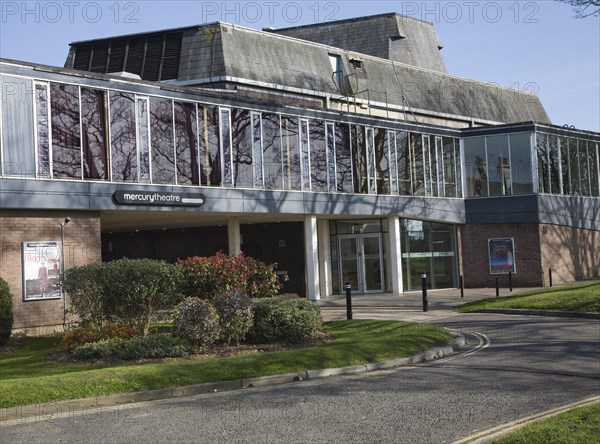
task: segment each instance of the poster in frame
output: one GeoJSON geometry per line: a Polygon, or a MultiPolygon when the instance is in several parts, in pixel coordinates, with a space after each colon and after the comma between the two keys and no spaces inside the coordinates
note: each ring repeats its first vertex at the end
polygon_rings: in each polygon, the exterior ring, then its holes
{"type": "Polygon", "coordinates": [[[491,275],[500,274],[508,274],[509,272],[516,275],[516,263],[514,245],[514,238],[490,238],[488,241],[489,267],[491,275]]]}
{"type": "Polygon", "coordinates": [[[61,299],[61,293],[59,284],[60,272],[61,269],[60,242],[52,241],[27,241],[22,243],[23,296],[24,301],[38,300],[57,299],[61,299]]]}

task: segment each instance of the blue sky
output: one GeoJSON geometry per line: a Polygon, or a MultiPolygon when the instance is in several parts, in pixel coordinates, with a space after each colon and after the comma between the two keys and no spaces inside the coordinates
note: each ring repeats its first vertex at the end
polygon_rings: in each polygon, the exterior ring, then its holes
{"type": "Polygon", "coordinates": [[[534,2],[526,1],[279,1],[115,1],[55,1],[29,2],[0,0],[0,57],[62,67],[68,51],[68,44],[74,41],[191,25],[214,21],[223,21],[260,29],[268,25],[277,28],[390,12],[398,12],[434,23],[444,47],[442,53],[448,70],[451,74],[538,93],[553,123],[558,125],[569,124],[581,129],[600,131],[600,18],[575,19],[572,7],[550,0],[534,2]]]}

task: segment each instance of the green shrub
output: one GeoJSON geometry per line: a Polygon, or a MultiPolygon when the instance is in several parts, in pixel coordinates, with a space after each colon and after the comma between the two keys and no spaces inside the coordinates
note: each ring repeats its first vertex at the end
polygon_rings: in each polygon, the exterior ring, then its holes
{"type": "Polygon", "coordinates": [[[115,261],[75,267],[66,271],[61,280],[63,287],[72,299],[72,312],[79,316],[81,325],[101,330],[104,324],[112,322],[135,325],[141,335],[147,335],[150,322],[159,310],[172,308],[180,299],[181,273],[177,267],[162,261],[146,259],[121,259],[115,261]]]}
{"type": "Polygon", "coordinates": [[[202,349],[209,348],[220,338],[219,317],[216,310],[210,303],[198,298],[186,298],[175,308],[174,321],[173,336],[180,337],[186,340],[195,347],[202,349]]]}
{"type": "Polygon", "coordinates": [[[154,316],[159,310],[172,308],[180,299],[181,274],[178,268],[171,264],[161,261],[146,259],[122,259],[105,263],[102,274],[103,283],[108,313],[119,322],[136,325],[142,335],[147,335],[150,324],[154,316]]]}
{"type": "Polygon", "coordinates": [[[178,357],[187,356],[190,351],[188,343],[184,340],[160,335],[154,335],[141,338],[137,337],[128,339],[116,338],[89,343],[78,347],[73,350],[70,354],[76,359],[82,360],[105,359],[116,359],[127,360],[149,358],[155,358],[178,357]]]}
{"type": "Polygon", "coordinates": [[[279,297],[253,300],[254,323],[249,335],[252,340],[257,343],[268,343],[285,341],[296,344],[307,343],[315,339],[322,324],[322,320],[319,307],[307,300],[288,296],[283,298],[279,297]]]}
{"type": "Polygon", "coordinates": [[[187,296],[198,296],[204,299],[212,300],[215,295],[230,291],[239,290],[245,292],[250,298],[261,297],[271,297],[277,295],[280,287],[276,274],[274,270],[275,264],[268,265],[242,254],[235,256],[230,256],[221,252],[212,257],[192,257],[178,261],[176,265],[182,270],[184,278],[184,291],[187,296]]]}
{"type": "Polygon", "coordinates": [[[105,307],[104,294],[104,288],[102,284],[102,274],[105,264],[101,263],[97,263],[81,266],[73,267],[65,271],[60,280],[62,288],[69,296],[71,301],[71,307],[68,312],[78,315],[79,324],[83,327],[87,327],[100,330],[104,323],[108,322],[108,314],[105,307]]]}
{"type": "Polygon", "coordinates": [[[252,303],[249,297],[245,293],[235,290],[216,295],[213,300],[212,303],[216,310],[219,317],[220,341],[229,344],[234,343],[238,344],[245,336],[253,324],[253,318],[252,303]]]}
{"type": "Polygon", "coordinates": [[[135,336],[138,332],[133,326],[114,324],[105,325],[101,330],[90,328],[77,328],[65,332],[62,338],[62,346],[67,352],[85,344],[102,340],[117,338],[127,339],[135,336]]]}
{"type": "Polygon", "coordinates": [[[13,324],[12,294],[10,293],[8,284],[4,279],[0,278],[0,346],[6,344],[10,338],[13,324]]]}

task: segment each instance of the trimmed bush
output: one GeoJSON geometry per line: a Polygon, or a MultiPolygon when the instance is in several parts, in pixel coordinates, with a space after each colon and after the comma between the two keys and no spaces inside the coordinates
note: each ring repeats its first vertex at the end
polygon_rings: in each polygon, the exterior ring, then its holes
{"type": "Polygon", "coordinates": [[[159,310],[172,308],[180,299],[181,273],[178,268],[163,261],[144,259],[121,259],[115,261],[75,267],[66,271],[61,280],[64,289],[70,295],[72,302],[72,312],[78,315],[83,326],[89,326],[101,331],[104,324],[111,322],[134,325],[143,336],[147,335],[150,323],[159,310]]]}
{"type": "Polygon", "coordinates": [[[249,335],[252,340],[256,343],[290,342],[296,344],[308,343],[315,339],[322,325],[322,320],[319,307],[304,298],[288,297],[282,298],[253,299],[254,323],[249,335]]]}
{"type": "Polygon", "coordinates": [[[10,338],[13,324],[12,294],[10,293],[8,284],[4,279],[0,278],[0,346],[6,344],[10,338]]]}
{"type": "Polygon", "coordinates": [[[209,303],[198,298],[187,298],[175,307],[173,336],[182,338],[186,340],[194,346],[201,349],[209,348],[220,338],[219,317],[215,308],[209,303]]]}
{"type": "Polygon", "coordinates": [[[83,266],[73,267],[65,271],[60,280],[62,288],[69,296],[71,301],[71,307],[68,312],[78,315],[80,326],[93,329],[100,330],[104,323],[108,322],[108,313],[106,312],[102,274],[105,264],[103,263],[96,263],[83,266]]]}
{"type": "Polygon", "coordinates": [[[78,328],[65,332],[62,338],[62,346],[67,352],[85,344],[102,340],[117,338],[127,339],[135,336],[138,332],[133,326],[113,324],[108,324],[103,327],[102,330],[98,330],[91,328],[78,328]]]}
{"type": "Polygon", "coordinates": [[[141,338],[137,337],[128,339],[116,338],[89,343],[78,347],[73,350],[70,354],[76,359],[83,360],[106,359],[116,359],[127,360],[149,358],[155,358],[178,357],[187,356],[190,350],[189,345],[185,340],[159,335],[154,335],[141,338]]]}
{"type": "Polygon", "coordinates": [[[219,316],[220,341],[229,344],[233,343],[238,344],[245,336],[253,324],[253,318],[252,303],[249,297],[245,293],[236,290],[223,293],[215,296],[212,302],[219,316]]]}
{"type": "Polygon", "coordinates": [[[182,270],[184,278],[184,291],[186,295],[191,296],[197,295],[204,299],[212,300],[215,295],[237,290],[245,292],[250,298],[261,297],[271,297],[278,294],[280,287],[274,268],[275,264],[268,265],[244,255],[232,256],[219,252],[215,256],[207,257],[191,257],[184,260],[179,260],[176,265],[182,270]]]}

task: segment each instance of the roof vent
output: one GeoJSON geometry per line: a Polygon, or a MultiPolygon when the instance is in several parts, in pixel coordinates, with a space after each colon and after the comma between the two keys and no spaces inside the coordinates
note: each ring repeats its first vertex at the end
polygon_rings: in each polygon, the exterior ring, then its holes
{"type": "Polygon", "coordinates": [[[118,72],[112,72],[108,74],[130,79],[141,80],[141,77],[137,74],[132,73],[125,71],[122,71],[118,72]]]}
{"type": "Polygon", "coordinates": [[[352,58],[349,60],[352,65],[353,65],[355,69],[363,69],[363,67],[364,63],[362,59],[358,58],[352,58]]]}
{"type": "Polygon", "coordinates": [[[268,27],[264,27],[263,26],[262,31],[267,32],[274,32],[275,30],[275,28],[271,26],[266,26],[268,27]]]}

